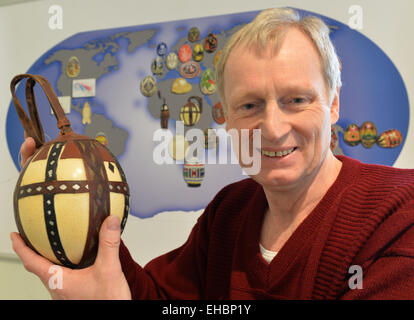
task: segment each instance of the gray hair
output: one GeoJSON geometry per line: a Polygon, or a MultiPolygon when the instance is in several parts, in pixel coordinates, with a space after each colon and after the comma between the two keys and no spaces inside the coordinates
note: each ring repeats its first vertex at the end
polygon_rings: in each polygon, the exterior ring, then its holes
{"type": "Polygon", "coordinates": [[[296,10],[288,8],[275,8],[264,10],[256,16],[254,20],[233,34],[224,47],[217,63],[216,70],[217,85],[224,109],[227,110],[224,94],[224,71],[230,52],[236,47],[241,45],[263,52],[267,47],[269,43],[273,43],[272,54],[275,54],[281,44],[284,35],[290,27],[296,27],[309,36],[319,53],[323,74],[327,85],[329,96],[329,104],[331,104],[337,88],[341,88],[341,69],[340,62],[329,36],[330,29],[321,19],[314,16],[308,16],[301,18],[296,10]]]}

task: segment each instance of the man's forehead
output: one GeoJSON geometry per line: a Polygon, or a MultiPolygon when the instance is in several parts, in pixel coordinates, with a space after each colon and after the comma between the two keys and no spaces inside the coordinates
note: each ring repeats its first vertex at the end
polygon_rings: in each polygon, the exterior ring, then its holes
{"type": "Polygon", "coordinates": [[[255,66],[251,64],[246,66],[246,60],[255,59],[262,59],[268,61],[267,67],[269,71],[277,69],[291,69],[295,66],[300,68],[304,73],[308,71],[311,72],[317,71],[323,74],[322,70],[321,57],[313,42],[307,34],[297,28],[288,28],[282,40],[277,43],[271,40],[263,51],[256,46],[241,44],[235,47],[230,54],[227,61],[225,71],[225,78],[232,77],[231,73],[236,76],[236,74],[255,71],[255,66]],[[254,70],[249,70],[250,67],[254,70]]]}
{"type": "Polygon", "coordinates": [[[310,36],[299,28],[295,26],[289,26],[291,27],[286,27],[280,30],[275,31],[275,34],[270,34],[267,39],[263,44],[259,39],[259,38],[251,40],[243,40],[232,49],[228,59],[237,59],[240,53],[244,52],[248,52],[262,58],[267,58],[272,57],[275,55],[284,54],[288,53],[291,54],[296,51],[297,54],[304,53],[311,51],[319,57],[318,51],[310,36]]]}
{"type": "Polygon", "coordinates": [[[279,44],[277,50],[272,51],[274,44],[270,42],[265,51],[260,51],[253,47],[248,47],[241,45],[235,47],[228,59],[225,72],[225,90],[232,88],[226,93],[228,97],[260,91],[265,82],[264,77],[271,77],[277,85],[278,89],[284,92],[304,91],[304,89],[309,89],[316,90],[315,86],[319,88],[324,81],[323,73],[319,54],[313,42],[307,34],[297,28],[290,28],[285,34],[283,39],[279,44]],[[247,63],[252,59],[263,59],[265,63],[259,65],[256,63],[247,63]]]}

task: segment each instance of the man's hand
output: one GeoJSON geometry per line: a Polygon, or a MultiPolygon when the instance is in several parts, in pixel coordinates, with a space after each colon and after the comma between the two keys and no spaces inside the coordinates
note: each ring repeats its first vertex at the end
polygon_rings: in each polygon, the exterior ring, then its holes
{"type": "Polygon", "coordinates": [[[94,264],[88,268],[75,270],[59,266],[62,270],[61,274],[61,288],[51,288],[49,282],[53,274],[49,273],[50,268],[55,265],[51,262],[33,251],[26,245],[18,233],[13,232],[11,236],[13,248],[23,263],[26,270],[33,273],[39,277],[50,293],[53,299],[126,299],[131,299],[131,293],[127,282],[122,270],[119,258],[120,232],[120,219],[116,216],[109,216],[102,224],[99,237],[99,244],[98,253],[94,264]]]}
{"type": "MultiPolygon", "coordinates": [[[[56,266],[52,262],[39,255],[27,246],[19,234],[15,232],[11,233],[11,237],[13,249],[22,261],[25,269],[37,275],[49,291],[53,299],[131,299],[131,292],[122,270],[119,258],[120,232],[120,219],[116,216],[109,216],[104,221],[101,227],[99,237],[99,246],[97,256],[94,264],[87,268],[75,270],[59,266],[63,272],[59,273],[62,286],[59,288],[50,287],[49,281],[54,274],[49,272],[51,267],[56,266]]],[[[22,158],[21,163],[22,167],[30,160],[36,150],[35,142],[31,137],[27,137],[20,150],[22,158]]]]}
{"type": "Polygon", "coordinates": [[[31,158],[35,152],[36,150],[36,144],[33,138],[31,137],[27,137],[26,132],[25,135],[25,140],[20,149],[21,157],[21,167],[23,168],[26,164],[31,158]]]}

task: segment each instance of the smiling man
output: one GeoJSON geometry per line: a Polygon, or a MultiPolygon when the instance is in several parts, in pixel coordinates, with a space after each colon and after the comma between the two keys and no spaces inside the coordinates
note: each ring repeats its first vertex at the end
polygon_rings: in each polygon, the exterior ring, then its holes
{"type": "MultiPolygon", "coordinates": [[[[63,289],[51,291],[54,298],[68,298],[203,299],[414,299],[414,171],[376,165],[368,165],[344,156],[335,157],[330,150],[330,128],[339,118],[340,63],[329,37],[329,28],[319,19],[311,16],[302,18],[293,9],[270,9],[262,12],[253,21],[235,33],[226,45],[217,66],[218,85],[225,110],[228,130],[261,130],[261,171],[250,178],[227,186],[218,193],[199,218],[188,239],[182,246],[153,260],[143,268],[134,262],[125,245],[120,241],[119,222],[106,221],[101,229],[99,250],[95,265],[83,270],[63,270],[63,289]]],[[[34,272],[46,283],[50,264],[27,248],[17,234],[12,234],[13,246],[28,270],[34,272]]],[[[25,162],[35,149],[29,138],[22,147],[22,156],[25,162]]]]}
{"type": "Polygon", "coordinates": [[[329,29],[318,19],[310,17],[295,25],[294,21],[299,18],[291,10],[264,11],[255,21],[232,39],[226,48],[224,58],[219,65],[218,70],[222,95],[226,109],[227,129],[261,129],[261,154],[262,152],[261,172],[252,178],[264,188],[268,204],[262,229],[261,243],[264,247],[273,251],[279,251],[284,243],[298,226],[317,204],[338,176],[342,162],[334,157],[330,150],[331,125],[337,121],[339,116],[339,97],[340,73],[338,59],[328,39],[329,29]],[[321,56],[328,60],[324,65],[332,65],[336,69],[330,82],[325,77],[321,56]],[[263,39],[245,38],[245,34],[256,34],[263,39]],[[318,43],[325,43],[325,47],[317,48],[318,43]]]}

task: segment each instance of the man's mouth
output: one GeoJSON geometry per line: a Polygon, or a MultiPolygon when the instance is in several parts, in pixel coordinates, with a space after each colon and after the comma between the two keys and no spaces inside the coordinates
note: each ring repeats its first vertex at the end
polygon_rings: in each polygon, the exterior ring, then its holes
{"type": "Polygon", "coordinates": [[[297,149],[297,147],[294,147],[289,149],[278,151],[270,151],[261,149],[261,154],[268,157],[276,157],[280,158],[284,157],[288,155],[297,149]]]}

